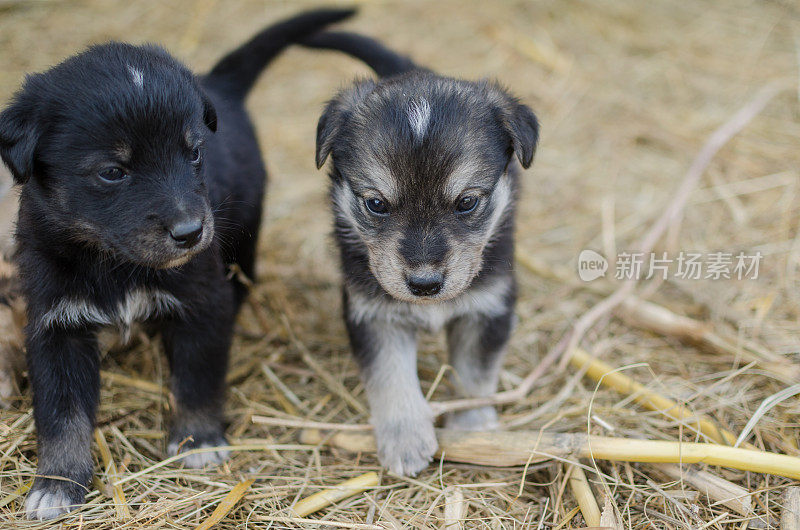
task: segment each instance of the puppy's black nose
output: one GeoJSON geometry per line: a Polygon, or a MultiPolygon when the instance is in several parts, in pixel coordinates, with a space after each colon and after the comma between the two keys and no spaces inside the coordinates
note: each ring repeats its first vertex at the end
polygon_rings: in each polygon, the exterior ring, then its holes
{"type": "Polygon", "coordinates": [[[418,275],[410,275],[407,279],[407,283],[411,292],[416,296],[432,296],[436,294],[441,290],[443,281],[443,275],[440,273],[432,273],[434,274],[418,275]]]}
{"type": "Polygon", "coordinates": [[[201,238],[203,230],[203,224],[201,220],[198,219],[179,222],[173,225],[169,231],[171,237],[176,243],[179,248],[190,248],[197,244],[197,243],[201,238]]]}

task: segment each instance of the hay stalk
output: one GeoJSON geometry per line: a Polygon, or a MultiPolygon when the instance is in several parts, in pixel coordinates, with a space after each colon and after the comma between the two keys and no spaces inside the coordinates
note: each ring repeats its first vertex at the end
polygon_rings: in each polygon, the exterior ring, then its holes
{"type": "Polygon", "coordinates": [[[196,530],[208,530],[212,528],[218,523],[231,511],[252,485],[256,479],[250,479],[236,484],[231,490],[220,502],[214,510],[209,518],[196,527],[196,530]]]}
{"type": "Polygon", "coordinates": [[[378,475],[374,472],[370,472],[343,482],[337,486],[323,490],[301,500],[296,503],[292,508],[292,513],[298,517],[304,517],[320,510],[334,503],[367,490],[378,485],[378,475]]]}
{"type": "Polygon", "coordinates": [[[579,465],[573,465],[569,472],[569,486],[578,503],[581,512],[586,522],[589,526],[599,526],[601,514],[599,507],[583,470],[579,465]]]}
{"type": "Polygon", "coordinates": [[[687,408],[645,387],[628,376],[615,370],[609,365],[593,357],[580,348],[575,348],[569,362],[577,369],[586,369],[586,375],[595,381],[625,395],[629,395],[638,403],[650,410],[657,411],[685,423],[717,443],[730,445],[734,445],[737,437],[732,433],[719,427],[708,417],[696,414],[687,408]]]}
{"type": "MultiPolygon", "coordinates": [[[[755,450],[701,443],[604,437],[579,433],[542,433],[538,431],[476,432],[464,432],[439,429],[436,434],[439,441],[438,457],[448,461],[498,467],[518,466],[555,459],[562,460],[584,458],[622,462],[671,463],[702,463],[761,473],[766,473],[800,480],[800,458],[755,450]]],[[[372,433],[340,432],[331,434],[313,430],[305,430],[300,433],[303,444],[324,444],[354,452],[376,452],[376,447],[372,433]]]]}
{"type": "Polygon", "coordinates": [[[106,440],[103,434],[99,429],[95,429],[94,433],[94,437],[99,449],[104,466],[106,474],[111,484],[112,494],[117,517],[123,520],[131,519],[131,515],[124,491],[120,484],[115,483],[119,475],[117,468],[106,440]]]}

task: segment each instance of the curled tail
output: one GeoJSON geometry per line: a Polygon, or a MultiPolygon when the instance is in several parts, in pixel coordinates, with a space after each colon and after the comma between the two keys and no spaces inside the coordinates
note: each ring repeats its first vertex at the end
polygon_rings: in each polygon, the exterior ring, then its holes
{"type": "Polygon", "coordinates": [[[264,29],[247,42],[221,59],[206,76],[207,81],[222,88],[226,94],[241,99],[247,95],[262,71],[284,48],[320,30],[327,25],[346,19],[355,13],[356,9],[320,9],[303,13],[275,24],[264,29]]]}
{"type": "Polygon", "coordinates": [[[381,77],[385,77],[421,69],[407,57],[397,54],[384,46],[376,40],[365,36],[347,32],[331,32],[327,31],[315,34],[302,40],[301,45],[312,48],[338,50],[363,61],[381,77]]]}

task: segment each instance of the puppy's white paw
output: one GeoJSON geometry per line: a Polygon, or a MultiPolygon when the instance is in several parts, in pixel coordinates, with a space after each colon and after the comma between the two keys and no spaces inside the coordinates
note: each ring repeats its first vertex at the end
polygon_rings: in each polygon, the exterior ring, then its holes
{"type": "MultiPolygon", "coordinates": [[[[215,450],[210,450],[187,455],[179,460],[187,467],[196,468],[218,465],[227,460],[230,454],[228,450],[224,449],[219,449],[215,450]]],[[[194,449],[201,449],[226,445],[227,443],[223,438],[217,442],[210,442],[202,443],[196,446],[189,446],[189,444],[185,444],[180,449],[182,454],[194,449]]],[[[180,445],[176,442],[168,444],[168,454],[171,456],[177,455],[180,445]]]]}
{"type": "Polygon", "coordinates": [[[80,506],[80,503],[72,500],[67,492],[60,488],[53,488],[47,487],[43,488],[33,489],[26,498],[25,505],[26,516],[30,519],[39,520],[47,520],[56,518],[80,506]]]}
{"type": "Polygon", "coordinates": [[[448,414],[445,420],[445,429],[468,431],[482,431],[497,430],[499,426],[498,416],[494,407],[489,406],[472,409],[459,411],[448,414]]]}
{"type": "Polygon", "coordinates": [[[384,422],[375,424],[375,433],[378,449],[378,456],[382,465],[398,475],[415,476],[429,464],[438,448],[433,421],[427,417],[420,417],[384,422]]]}

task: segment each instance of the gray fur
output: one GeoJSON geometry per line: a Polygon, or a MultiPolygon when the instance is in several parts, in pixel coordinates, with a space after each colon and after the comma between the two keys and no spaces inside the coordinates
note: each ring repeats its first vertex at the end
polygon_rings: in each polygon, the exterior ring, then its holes
{"type": "Polygon", "coordinates": [[[416,338],[413,330],[384,321],[372,320],[368,326],[375,342],[375,350],[371,365],[362,373],[371,411],[371,422],[375,428],[379,457],[382,463],[395,473],[413,476],[428,465],[438,446],[435,435],[431,410],[422,394],[416,371],[416,338]]]}
{"type": "Polygon", "coordinates": [[[70,482],[67,478],[60,479],[63,473],[92,460],[90,450],[93,427],[92,421],[84,416],[77,415],[62,419],[60,434],[57,439],[40,439],[37,475],[51,478],[48,484],[31,492],[26,499],[25,504],[26,516],[31,519],[52,519],[79,507],[65,490],[57,487],[62,480],[70,482]]]}
{"type": "MultiPolygon", "coordinates": [[[[430,409],[421,392],[416,372],[416,333],[447,328],[455,386],[464,397],[488,396],[496,391],[501,362],[510,335],[516,291],[513,269],[513,228],[520,166],[530,166],[538,137],[538,123],[533,113],[497,84],[485,81],[471,82],[444,77],[419,69],[368,37],[340,32],[317,35],[308,44],[315,47],[339,49],[362,59],[383,75],[397,66],[396,74],[377,81],[360,81],[331,100],[318,124],[316,165],[321,166],[331,154],[331,196],[344,279],[345,316],[355,356],[360,363],[382,464],[395,472],[414,476],[428,464],[437,449],[430,409]]],[[[483,429],[497,427],[497,412],[491,407],[457,414],[447,419],[450,428],[483,429]]]]}

